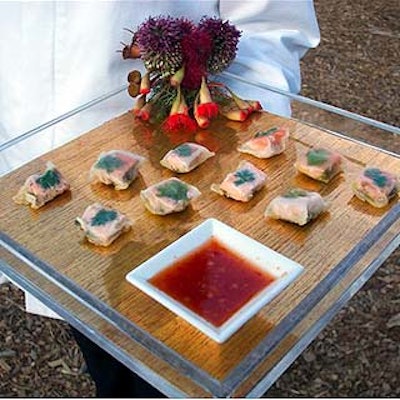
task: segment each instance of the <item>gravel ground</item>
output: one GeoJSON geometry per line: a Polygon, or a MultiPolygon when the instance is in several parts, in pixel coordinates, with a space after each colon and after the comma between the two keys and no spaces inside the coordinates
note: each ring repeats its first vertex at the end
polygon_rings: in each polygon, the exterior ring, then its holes
{"type": "MultiPolygon", "coordinates": [[[[332,321],[328,326],[270,389],[265,397],[400,397],[400,377],[398,371],[400,360],[399,338],[400,334],[400,251],[398,248],[364,287],[332,321]]],[[[315,0],[322,38],[320,46],[307,54],[302,63],[303,83],[303,95],[394,125],[400,126],[400,8],[398,0],[377,0],[373,2],[366,0],[315,0]]],[[[22,292],[7,284],[0,286],[0,397],[94,397],[94,387],[90,377],[84,371],[83,359],[65,323],[24,313],[22,292]]]]}

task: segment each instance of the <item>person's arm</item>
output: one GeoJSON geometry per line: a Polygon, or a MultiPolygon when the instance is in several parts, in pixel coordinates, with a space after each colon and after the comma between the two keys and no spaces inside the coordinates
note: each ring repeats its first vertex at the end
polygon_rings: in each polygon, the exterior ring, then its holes
{"type": "Polygon", "coordinates": [[[299,92],[301,84],[300,65],[300,59],[308,49],[315,47],[319,44],[320,36],[319,29],[312,0],[268,0],[240,1],[220,0],[220,18],[231,21],[242,33],[239,43],[237,57],[227,71],[249,80],[259,82],[281,89],[295,93],[299,92]]]}

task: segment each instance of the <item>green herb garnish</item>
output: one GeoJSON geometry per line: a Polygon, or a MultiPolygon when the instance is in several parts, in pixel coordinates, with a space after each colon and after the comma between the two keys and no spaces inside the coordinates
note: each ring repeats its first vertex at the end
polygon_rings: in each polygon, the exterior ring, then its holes
{"type": "Polygon", "coordinates": [[[297,188],[291,188],[293,189],[289,189],[283,196],[285,198],[290,198],[307,197],[308,195],[308,194],[305,190],[297,188]]]}
{"type": "Polygon", "coordinates": [[[37,183],[44,189],[49,189],[56,186],[56,185],[60,184],[60,177],[58,171],[54,169],[49,169],[42,175],[38,178],[36,179],[36,183],[37,183]]]}
{"type": "Polygon", "coordinates": [[[267,130],[268,131],[257,132],[254,137],[256,138],[268,136],[278,131],[278,128],[276,127],[274,127],[267,130]]]}
{"type": "Polygon", "coordinates": [[[369,168],[364,171],[364,175],[372,180],[378,187],[382,188],[386,186],[387,182],[387,177],[383,174],[381,170],[377,168],[369,168]]]}
{"type": "Polygon", "coordinates": [[[330,156],[330,152],[324,149],[311,149],[306,153],[307,161],[308,165],[314,166],[315,165],[320,165],[326,162],[330,156]]]}
{"type": "Polygon", "coordinates": [[[135,176],[136,172],[136,170],[135,166],[127,170],[122,179],[123,179],[124,182],[131,182],[135,176]]]}
{"type": "Polygon", "coordinates": [[[101,226],[106,224],[116,219],[118,215],[116,211],[115,210],[111,210],[101,209],[96,214],[91,220],[91,225],[94,226],[101,226]]]}
{"type": "Polygon", "coordinates": [[[251,171],[248,169],[243,169],[234,173],[234,175],[237,179],[233,183],[237,186],[239,186],[246,183],[246,182],[250,182],[255,180],[255,174],[251,171]]]}
{"type": "Polygon", "coordinates": [[[193,152],[193,151],[190,145],[186,144],[183,144],[174,149],[174,152],[180,156],[185,157],[190,157],[193,152]]]}
{"type": "Polygon", "coordinates": [[[156,191],[158,191],[157,196],[162,197],[166,197],[172,199],[176,201],[188,200],[188,195],[187,197],[188,189],[187,185],[179,181],[175,181],[168,182],[159,186],[156,191]]]}
{"type": "Polygon", "coordinates": [[[124,163],[121,159],[113,155],[107,155],[100,158],[100,159],[95,165],[96,168],[103,169],[110,173],[121,167],[124,163]]]}

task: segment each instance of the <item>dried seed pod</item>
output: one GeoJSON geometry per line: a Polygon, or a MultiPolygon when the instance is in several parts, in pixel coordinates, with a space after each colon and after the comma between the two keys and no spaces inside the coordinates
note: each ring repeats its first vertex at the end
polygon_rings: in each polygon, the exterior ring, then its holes
{"type": "Polygon", "coordinates": [[[133,59],[140,58],[140,48],[134,43],[130,44],[132,45],[125,45],[122,51],[123,60],[124,59],[132,58],[133,59]]]}
{"type": "Polygon", "coordinates": [[[128,92],[131,97],[135,97],[139,94],[140,86],[139,84],[135,83],[130,83],[128,87],[128,92]]]}
{"type": "Polygon", "coordinates": [[[136,70],[132,70],[128,75],[127,79],[129,83],[133,83],[140,84],[141,79],[141,75],[140,71],[136,70]]]}

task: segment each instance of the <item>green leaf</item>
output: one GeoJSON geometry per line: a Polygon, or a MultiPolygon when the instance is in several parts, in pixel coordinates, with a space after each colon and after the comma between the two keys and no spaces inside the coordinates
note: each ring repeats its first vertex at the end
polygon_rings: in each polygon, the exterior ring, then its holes
{"type": "Polygon", "coordinates": [[[235,185],[238,186],[243,184],[247,182],[250,182],[255,180],[255,174],[251,171],[248,169],[243,169],[234,173],[234,175],[237,179],[234,182],[235,185]]]}
{"type": "Polygon", "coordinates": [[[60,177],[58,171],[54,169],[49,169],[42,175],[38,178],[36,179],[36,183],[37,183],[44,189],[49,189],[56,186],[56,185],[60,184],[60,177]]]}
{"type": "Polygon", "coordinates": [[[308,151],[306,155],[308,164],[309,165],[313,166],[314,165],[320,165],[324,163],[329,159],[330,153],[330,152],[324,149],[312,149],[308,151]]]}
{"type": "Polygon", "coordinates": [[[297,188],[291,188],[293,189],[289,189],[283,196],[285,198],[294,198],[303,197],[307,197],[308,193],[305,190],[297,188]]]}
{"type": "Polygon", "coordinates": [[[116,156],[112,155],[107,155],[100,158],[100,159],[95,165],[96,168],[103,169],[110,173],[119,168],[124,164],[122,160],[116,156]]]}
{"type": "Polygon", "coordinates": [[[113,221],[117,218],[118,214],[115,210],[111,210],[101,209],[96,214],[91,220],[91,225],[94,226],[101,226],[113,221]]]}
{"type": "Polygon", "coordinates": [[[267,130],[268,131],[257,132],[254,137],[256,138],[268,136],[278,131],[278,128],[276,127],[274,127],[267,130]]]}
{"type": "Polygon", "coordinates": [[[133,177],[134,177],[136,173],[136,169],[135,166],[127,170],[122,179],[125,182],[129,182],[133,181],[133,177]]]}
{"type": "Polygon", "coordinates": [[[158,191],[157,196],[162,197],[166,197],[172,199],[176,201],[188,200],[188,195],[187,197],[188,190],[188,186],[182,182],[174,180],[161,185],[157,188],[158,191]]]}
{"type": "Polygon", "coordinates": [[[174,151],[175,153],[182,157],[190,157],[193,152],[193,151],[190,145],[186,144],[183,144],[174,149],[174,151]]]}
{"type": "Polygon", "coordinates": [[[387,182],[387,177],[383,174],[381,170],[377,168],[369,168],[364,171],[364,175],[372,180],[378,187],[382,188],[386,186],[387,182]]]}

